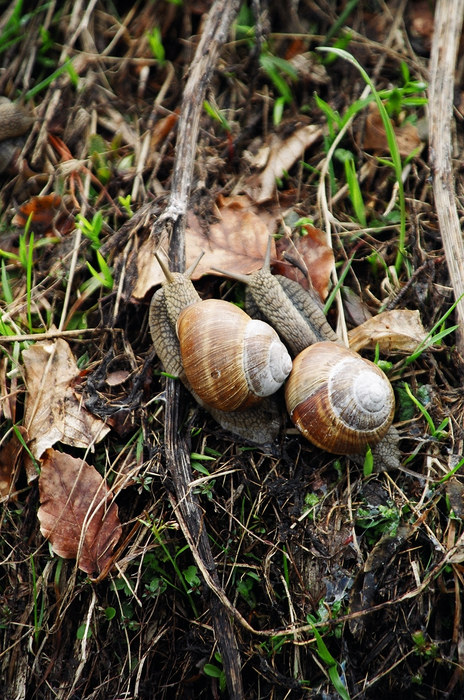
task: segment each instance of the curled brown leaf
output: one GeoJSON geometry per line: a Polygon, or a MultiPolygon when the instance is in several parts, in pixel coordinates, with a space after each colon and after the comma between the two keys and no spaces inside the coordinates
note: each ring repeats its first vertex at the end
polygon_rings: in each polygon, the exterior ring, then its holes
{"type": "Polygon", "coordinates": [[[398,352],[403,353],[412,353],[420,343],[424,341],[427,334],[421,322],[419,311],[415,310],[394,310],[381,313],[371,318],[348,333],[350,348],[355,351],[365,348],[375,349],[378,344],[381,352],[386,353],[398,352]]]}
{"type": "Polygon", "coordinates": [[[27,392],[24,423],[29,435],[31,453],[38,459],[47,448],[59,441],[76,447],[87,448],[104,437],[110,429],[105,423],[88,412],[75,392],[73,387],[80,373],[73,355],[67,342],[60,338],[55,341],[39,342],[23,351],[23,358],[26,376],[27,392]]]}

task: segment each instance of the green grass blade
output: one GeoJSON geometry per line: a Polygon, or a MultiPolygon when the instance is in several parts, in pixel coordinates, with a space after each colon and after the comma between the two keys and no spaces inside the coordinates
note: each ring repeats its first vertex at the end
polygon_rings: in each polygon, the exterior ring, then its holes
{"type": "Polygon", "coordinates": [[[400,231],[398,249],[395,264],[396,271],[400,272],[406,252],[405,248],[406,232],[406,210],[405,197],[402,176],[402,162],[392,123],[380,96],[367,72],[355,58],[350,53],[343,49],[327,47],[318,47],[318,50],[324,52],[331,52],[355,66],[371,90],[382,120],[386,135],[387,141],[391,156],[398,189],[398,196],[400,211],[400,231]]]}

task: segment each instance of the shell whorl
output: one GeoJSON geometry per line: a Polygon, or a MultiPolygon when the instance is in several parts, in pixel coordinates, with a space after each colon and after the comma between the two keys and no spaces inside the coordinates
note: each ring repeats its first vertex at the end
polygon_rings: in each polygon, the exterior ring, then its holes
{"type": "Polygon", "coordinates": [[[239,411],[259,402],[264,397],[273,394],[283,383],[292,368],[291,358],[275,332],[267,323],[252,320],[247,314],[228,302],[211,299],[190,306],[183,310],[177,323],[177,330],[185,375],[197,394],[207,405],[225,411],[239,411]]]}
{"type": "Polygon", "coordinates": [[[253,393],[260,397],[268,396],[276,392],[282,385],[292,369],[292,361],[285,347],[280,340],[278,334],[265,322],[258,320],[251,319],[247,321],[243,344],[243,365],[248,384],[253,393]]]}
{"type": "Polygon", "coordinates": [[[286,389],[287,408],[292,420],[305,437],[319,447],[335,454],[352,454],[363,451],[368,445],[372,446],[379,442],[387,432],[393,419],[395,405],[392,387],[384,373],[374,364],[348,349],[329,342],[321,342],[311,346],[298,355],[294,362],[292,372],[287,382],[286,389]]]}

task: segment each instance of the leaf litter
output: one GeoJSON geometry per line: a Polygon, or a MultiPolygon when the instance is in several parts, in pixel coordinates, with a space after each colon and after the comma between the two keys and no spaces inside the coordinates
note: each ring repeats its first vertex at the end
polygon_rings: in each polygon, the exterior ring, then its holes
{"type": "Polygon", "coordinates": [[[103,439],[110,429],[105,423],[88,412],[82,405],[82,400],[75,390],[80,378],[80,373],[69,344],[59,337],[55,342],[39,342],[23,351],[23,358],[27,391],[24,419],[29,438],[29,447],[35,458],[39,459],[47,448],[52,447],[58,442],[81,448],[94,448],[95,443],[103,439]]]}
{"type": "Polygon", "coordinates": [[[122,534],[122,528],[118,515],[118,508],[102,476],[91,466],[82,460],[48,448],[41,459],[41,471],[39,481],[40,505],[38,516],[42,535],[49,540],[55,553],[66,559],[72,558],[77,559],[77,567],[90,575],[102,573],[112,560],[114,549],[122,534]]]}

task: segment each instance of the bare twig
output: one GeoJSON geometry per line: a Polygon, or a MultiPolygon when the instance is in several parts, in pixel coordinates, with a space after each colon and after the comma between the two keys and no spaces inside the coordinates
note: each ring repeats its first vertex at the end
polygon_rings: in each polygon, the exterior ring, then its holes
{"type": "MultiPolygon", "coordinates": [[[[190,487],[192,480],[189,444],[179,431],[179,399],[182,389],[179,383],[168,379],[166,386],[166,410],[165,417],[166,465],[174,484],[178,521],[210,592],[211,613],[228,687],[229,697],[238,700],[244,697],[241,673],[240,655],[230,617],[229,606],[223,604],[227,599],[220,583],[198,500],[190,487]]],[[[191,66],[189,76],[184,90],[181,112],[179,120],[175,162],[172,180],[172,189],[167,209],[154,225],[155,239],[162,234],[170,236],[169,254],[171,269],[183,271],[185,267],[185,220],[193,173],[200,118],[205,92],[215,65],[220,46],[226,39],[230,25],[238,10],[238,0],[216,0],[211,8],[191,66]]]]}
{"type": "Polygon", "coordinates": [[[185,218],[192,181],[195,153],[199,129],[199,122],[207,86],[210,80],[216,62],[219,49],[226,39],[230,25],[238,10],[239,0],[216,0],[211,9],[200,41],[190,68],[188,79],[183,94],[182,105],[178,125],[178,134],[171,192],[168,207],[154,225],[155,241],[160,230],[166,228],[172,231],[169,250],[171,269],[183,271],[185,267],[185,218]]]}
{"type": "MultiPolygon", "coordinates": [[[[460,297],[464,291],[464,247],[456,205],[451,155],[451,139],[450,130],[452,114],[454,90],[454,77],[458,44],[460,39],[464,13],[464,0],[438,0],[435,13],[434,35],[431,55],[429,101],[430,139],[430,163],[433,174],[433,188],[442,239],[452,285],[456,299],[460,297]]],[[[457,303],[456,312],[459,328],[457,335],[457,344],[460,354],[464,356],[464,298],[457,303]]]]}

